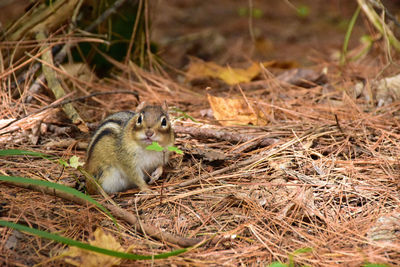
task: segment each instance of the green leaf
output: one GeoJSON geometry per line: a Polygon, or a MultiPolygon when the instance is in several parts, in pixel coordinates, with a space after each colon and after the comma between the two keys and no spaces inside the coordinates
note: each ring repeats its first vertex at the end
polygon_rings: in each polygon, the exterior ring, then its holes
{"type": "Polygon", "coordinates": [[[117,226],[117,223],[115,219],[107,209],[99,203],[89,196],[84,194],[81,192],[72,188],[59,184],[46,181],[27,178],[14,176],[0,176],[0,181],[5,181],[19,183],[35,185],[53,188],[72,195],[85,200],[93,204],[110,217],[117,226]]]}
{"type": "Polygon", "coordinates": [[[310,247],[304,247],[306,248],[301,248],[296,250],[291,254],[296,255],[307,253],[312,252],[313,249],[310,247]]]}
{"type": "Polygon", "coordinates": [[[238,8],[238,13],[240,17],[248,17],[250,14],[251,11],[251,17],[258,19],[262,17],[263,15],[263,11],[259,8],[254,8],[250,9],[247,7],[242,7],[238,8]]]}
{"type": "Polygon", "coordinates": [[[60,158],[58,161],[59,164],[65,167],[69,167],[69,166],[68,162],[60,158]]]}
{"type": "Polygon", "coordinates": [[[80,159],[80,158],[74,155],[75,156],[72,156],[69,160],[69,165],[73,168],[77,169],[79,166],[83,166],[85,164],[79,161],[80,159]]]}
{"type": "Polygon", "coordinates": [[[167,149],[170,151],[174,152],[178,154],[183,154],[183,151],[178,148],[173,146],[169,146],[167,149]]]}
{"type": "Polygon", "coordinates": [[[267,266],[270,267],[287,267],[288,265],[283,263],[277,262],[272,262],[272,263],[267,266]]]}
{"type": "Polygon", "coordinates": [[[254,18],[259,19],[263,16],[263,11],[261,9],[257,8],[253,8],[252,15],[254,18]]]}
{"type": "Polygon", "coordinates": [[[196,120],[191,116],[182,110],[178,108],[174,107],[173,109],[172,107],[172,110],[178,113],[182,114],[182,116],[180,118],[190,119],[192,121],[198,123],[198,121],[196,120]]]}
{"type": "Polygon", "coordinates": [[[340,64],[342,65],[344,64],[346,60],[347,50],[350,38],[353,31],[354,26],[360,12],[360,6],[358,6],[350,21],[348,28],[346,32],[342,50],[342,52],[340,60],[340,64]]]}
{"type": "Polygon", "coordinates": [[[152,144],[146,147],[147,150],[151,150],[160,152],[164,150],[163,147],[160,146],[158,142],[152,142],[152,144]]]}
{"type": "Polygon", "coordinates": [[[88,244],[84,243],[71,239],[55,234],[18,224],[2,220],[0,220],[0,225],[3,226],[30,233],[39,237],[48,239],[71,246],[74,246],[79,248],[96,252],[103,254],[125,259],[139,260],[143,260],[162,259],[177,255],[185,252],[189,249],[180,249],[165,253],[158,254],[154,255],[142,255],[127,253],[106,249],[88,244]]]}
{"type": "Polygon", "coordinates": [[[310,8],[306,5],[300,5],[297,9],[297,15],[302,18],[308,17],[310,13],[310,8]]]}
{"type": "Polygon", "coordinates": [[[247,16],[248,12],[248,8],[244,7],[239,7],[237,11],[238,11],[239,16],[242,17],[247,16]]]}

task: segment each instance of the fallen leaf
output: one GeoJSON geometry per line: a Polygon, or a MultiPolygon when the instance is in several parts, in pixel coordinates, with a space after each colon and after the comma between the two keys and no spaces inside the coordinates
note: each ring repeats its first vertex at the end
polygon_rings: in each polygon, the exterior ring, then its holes
{"type": "Polygon", "coordinates": [[[213,96],[208,93],[208,100],[213,111],[214,116],[221,124],[225,126],[238,125],[248,125],[248,124],[261,126],[267,124],[267,120],[262,112],[258,110],[251,110],[246,102],[243,98],[228,98],[213,96]]]}
{"type": "Polygon", "coordinates": [[[188,70],[186,74],[189,80],[192,80],[198,78],[205,78],[207,77],[218,78],[226,82],[227,84],[232,85],[237,84],[243,82],[248,82],[250,81],[259,74],[261,69],[259,63],[254,63],[249,67],[245,69],[228,67],[223,67],[213,62],[206,62],[198,60],[193,60],[190,64],[188,70]]]}
{"type": "MultiPolygon", "coordinates": [[[[86,250],[71,246],[68,251],[65,252],[61,255],[66,257],[65,260],[66,262],[75,266],[96,267],[102,266],[103,267],[115,266],[121,264],[121,259],[107,255],[102,254],[86,250]]],[[[89,240],[89,244],[95,246],[101,247],[107,249],[117,251],[124,252],[124,250],[120,244],[115,239],[111,234],[106,234],[101,228],[97,228],[94,234],[94,239],[89,240]]]]}

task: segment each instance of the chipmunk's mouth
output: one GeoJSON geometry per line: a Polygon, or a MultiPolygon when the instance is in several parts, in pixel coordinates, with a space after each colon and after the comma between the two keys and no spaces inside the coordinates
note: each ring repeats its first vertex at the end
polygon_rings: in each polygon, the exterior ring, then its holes
{"type": "Polygon", "coordinates": [[[151,145],[154,140],[151,138],[143,138],[141,141],[147,145],[151,145]]]}

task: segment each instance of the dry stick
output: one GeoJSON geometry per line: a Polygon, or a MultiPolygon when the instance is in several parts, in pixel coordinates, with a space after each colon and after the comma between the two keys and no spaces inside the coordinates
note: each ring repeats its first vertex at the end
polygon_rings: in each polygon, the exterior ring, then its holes
{"type": "MultiPolygon", "coordinates": [[[[66,94],[63,88],[59,82],[55,73],[48,65],[42,64],[42,71],[47,81],[49,87],[52,91],[56,99],[62,98],[66,94]]],[[[82,132],[89,132],[88,128],[84,121],[76,110],[71,103],[63,105],[63,109],[68,117],[82,132]]],[[[53,57],[50,49],[45,50],[50,46],[46,44],[40,49],[45,51],[42,56],[42,60],[47,63],[51,66],[54,65],[53,57]]],[[[47,37],[44,30],[40,30],[36,35],[36,39],[39,41],[45,41],[47,37]]]]}
{"type": "Polygon", "coordinates": [[[201,180],[221,174],[242,167],[247,166],[249,170],[257,164],[261,163],[269,158],[273,155],[301,141],[311,135],[315,129],[312,129],[307,131],[299,137],[296,137],[276,148],[263,152],[258,155],[253,156],[247,159],[215,171],[211,173],[204,174],[196,178],[191,179],[181,183],[175,186],[172,186],[168,188],[170,190],[191,185],[201,180]]]}
{"type": "MultiPolygon", "coordinates": [[[[188,134],[195,138],[202,139],[211,138],[233,142],[237,143],[242,142],[247,142],[260,136],[254,136],[254,135],[235,133],[237,132],[222,131],[218,129],[203,128],[197,127],[183,126],[175,125],[174,128],[174,132],[182,134],[188,134]]],[[[270,138],[260,138],[257,145],[262,146],[268,146],[276,143],[276,139],[270,138]]]]}
{"type": "Polygon", "coordinates": [[[115,13],[116,13],[117,9],[121,7],[127,0],[116,0],[113,5],[102,13],[92,24],[88,26],[88,27],[84,30],[89,32],[91,31],[97,26],[107,19],[110,16],[115,13]]]}
{"type": "Polygon", "coordinates": [[[393,32],[388,26],[384,20],[379,16],[373,8],[369,1],[365,0],[357,0],[358,3],[360,7],[368,18],[369,20],[380,33],[387,38],[390,43],[395,49],[400,50],[400,42],[396,37],[393,32]]]}
{"type": "Polygon", "coordinates": [[[142,230],[146,234],[161,241],[165,241],[169,243],[178,245],[182,247],[189,247],[195,245],[205,240],[202,238],[187,238],[176,236],[172,234],[164,232],[162,230],[152,226],[139,221],[138,217],[131,213],[119,207],[109,204],[105,204],[104,206],[111,211],[113,215],[117,217],[122,219],[131,224],[138,229],[142,230]]]}
{"type": "Polygon", "coordinates": [[[4,129],[17,122],[23,119],[28,117],[39,113],[45,110],[52,108],[56,108],[60,106],[74,102],[79,101],[96,96],[100,95],[115,94],[130,94],[135,95],[136,98],[139,102],[139,96],[137,92],[136,91],[120,90],[115,90],[117,91],[99,92],[95,92],[85,96],[75,97],[77,98],[68,99],[58,102],[53,103],[38,110],[37,110],[30,114],[24,116],[20,118],[14,120],[8,123],[4,126],[0,128],[0,130],[4,129]]]}
{"type": "Polygon", "coordinates": [[[127,53],[125,59],[125,64],[128,65],[129,60],[134,41],[135,35],[136,37],[136,33],[138,26],[141,13],[140,15],[140,13],[142,8],[143,0],[139,0],[135,21],[133,29],[129,43],[127,53]]]}
{"type": "Polygon", "coordinates": [[[262,155],[258,155],[250,158],[246,160],[238,162],[237,164],[233,164],[224,168],[215,171],[211,173],[204,174],[196,178],[191,179],[181,183],[175,186],[168,187],[168,190],[172,190],[175,188],[185,187],[186,186],[191,185],[201,180],[207,179],[207,178],[219,175],[232,170],[251,164],[261,159],[266,156],[263,153],[262,155]]]}
{"type": "MultiPolygon", "coordinates": [[[[135,228],[144,231],[146,234],[159,240],[178,245],[182,247],[188,247],[196,245],[205,240],[204,238],[187,238],[174,235],[170,233],[163,232],[163,231],[157,228],[142,222],[133,214],[117,206],[110,204],[103,204],[109,210],[110,210],[113,215],[131,224],[135,228]]],[[[30,189],[50,195],[56,196],[66,200],[68,200],[83,206],[88,205],[93,205],[93,204],[85,200],[64,192],[59,190],[43,186],[23,184],[19,183],[9,182],[5,182],[15,186],[30,189]]]]}

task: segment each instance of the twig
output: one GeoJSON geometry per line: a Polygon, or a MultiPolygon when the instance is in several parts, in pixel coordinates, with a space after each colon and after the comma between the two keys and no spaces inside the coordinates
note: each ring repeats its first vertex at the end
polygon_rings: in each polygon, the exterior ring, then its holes
{"type": "Polygon", "coordinates": [[[14,120],[1,127],[0,130],[4,129],[17,122],[23,119],[28,117],[39,113],[45,110],[52,108],[56,108],[63,105],[78,101],[81,101],[85,99],[100,95],[117,94],[130,94],[135,95],[136,98],[139,102],[139,96],[137,92],[136,91],[120,90],[121,91],[116,90],[118,91],[99,92],[95,92],[85,96],[75,97],[77,98],[68,99],[58,102],[53,103],[38,110],[37,110],[30,114],[24,116],[20,118],[14,120]]]}
{"type": "Polygon", "coordinates": [[[262,162],[267,160],[274,155],[283,150],[301,141],[306,138],[311,134],[312,134],[315,129],[312,129],[307,131],[299,137],[296,137],[283,144],[280,146],[273,149],[262,152],[247,159],[236,163],[221,169],[215,171],[211,173],[204,174],[199,177],[188,180],[177,185],[176,186],[172,186],[167,189],[171,190],[177,188],[184,187],[195,183],[202,180],[222,174],[226,172],[234,170],[241,167],[245,167],[245,165],[247,169],[252,169],[256,165],[262,162]]]}
{"type": "Polygon", "coordinates": [[[370,4],[381,11],[385,12],[386,16],[395,23],[397,27],[400,27],[400,23],[397,19],[395,15],[393,15],[379,0],[379,4],[377,1],[370,1],[370,4]]]}
{"type": "Polygon", "coordinates": [[[375,11],[372,6],[371,7],[370,1],[364,0],[357,0],[357,1],[359,5],[370,21],[379,32],[384,36],[386,36],[391,45],[397,50],[400,50],[400,42],[395,36],[391,29],[386,25],[385,21],[381,18],[379,16],[375,11]]]}
{"type": "Polygon", "coordinates": [[[113,215],[124,220],[129,223],[134,227],[141,230],[146,234],[150,236],[159,240],[178,245],[182,247],[189,247],[195,245],[205,240],[202,238],[186,238],[174,235],[163,231],[157,228],[139,221],[139,219],[133,214],[119,207],[109,204],[105,204],[104,206],[111,211],[113,215]]]}
{"type": "MultiPolygon", "coordinates": [[[[63,88],[59,82],[56,75],[51,67],[46,64],[42,64],[42,70],[48,84],[48,86],[52,91],[56,99],[62,98],[66,94],[63,88]]],[[[82,132],[89,132],[88,128],[84,121],[76,110],[71,103],[63,105],[63,109],[66,114],[69,118],[82,132]]],[[[46,50],[42,56],[42,60],[52,66],[54,65],[53,57],[51,53],[51,49],[47,50],[48,45],[44,44],[41,50],[46,50]]],[[[45,41],[47,37],[43,30],[40,30],[36,35],[36,39],[39,41],[45,41]]]]}
{"type": "Polygon", "coordinates": [[[256,145],[261,146],[268,146],[276,143],[276,139],[271,138],[263,137],[247,134],[242,134],[234,132],[222,131],[218,129],[202,128],[198,127],[184,126],[175,125],[174,128],[174,132],[181,134],[188,134],[195,138],[202,139],[207,139],[212,138],[214,139],[227,141],[233,143],[247,142],[257,138],[260,138],[256,145]]]}
{"type": "Polygon", "coordinates": [[[115,13],[116,13],[117,9],[121,7],[126,1],[127,0],[116,0],[113,5],[102,13],[94,22],[87,27],[86,26],[85,31],[91,32],[95,27],[99,25],[104,21],[110,16],[115,13]]]}
{"type": "MultiPolygon", "coordinates": [[[[110,204],[104,204],[105,207],[115,216],[131,224],[132,228],[142,230],[148,235],[159,240],[164,241],[168,243],[175,244],[182,247],[188,247],[193,246],[205,240],[204,238],[187,238],[174,235],[170,233],[163,232],[163,231],[157,228],[139,221],[139,219],[133,214],[128,212],[117,206],[110,204]]],[[[85,200],[59,190],[47,187],[35,185],[22,184],[18,183],[8,182],[7,183],[20,187],[30,189],[50,195],[56,196],[66,200],[68,200],[83,206],[93,205],[85,200]]]]}

